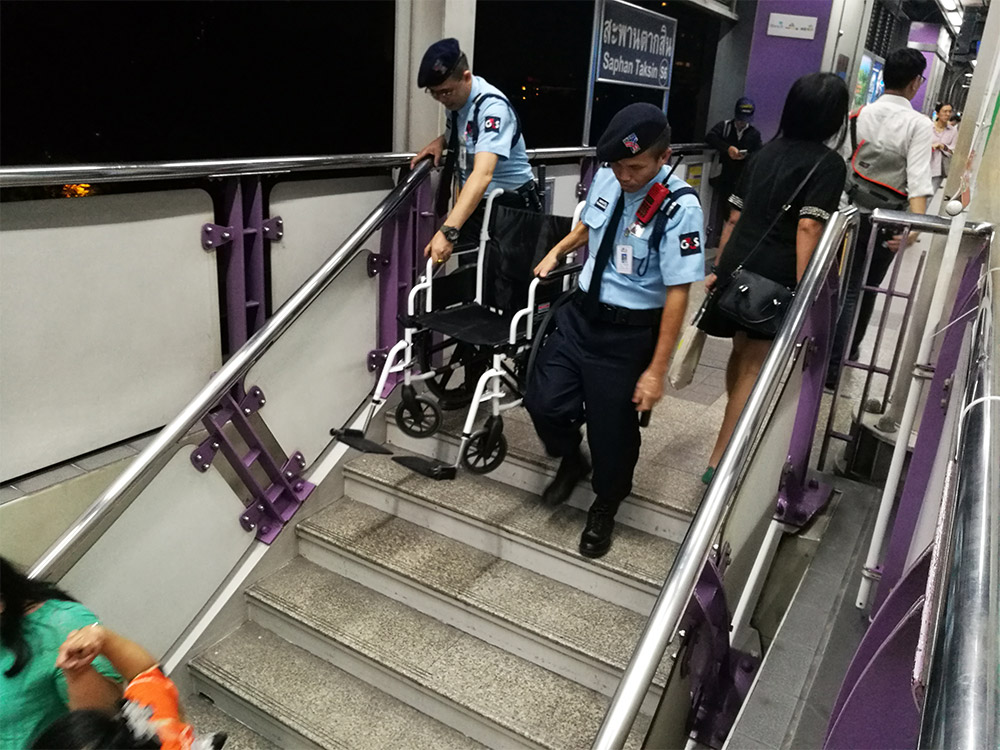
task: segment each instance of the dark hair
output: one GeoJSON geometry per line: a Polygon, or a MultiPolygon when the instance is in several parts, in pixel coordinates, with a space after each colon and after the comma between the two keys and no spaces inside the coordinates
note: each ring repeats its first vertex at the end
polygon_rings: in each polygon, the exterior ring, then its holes
{"type": "Polygon", "coordinates": [[[922,74],[926,66],[926,60],[920,51],[910,48],[900,48],[890,52],[886,58],[883,70],[883,79],[885,88],[896,90],[903,89],[916,77],[922,74]]]}
{"type": "Polygon", "coordinates": [[[92,710],[75,710],[56,720],[35,739],[31,746],[35,750],[45,750],[53,748],[59,748],[67,750],[109,750],[158,749],[162,745],[157,737],[140,739],[136,737],[121,714],[112,716],[100,711],[92,710]]]}
{"type": "Polygon", "coordinates": [[[448,76],[449,78],[457,80],[462,78],[465,72],[470,70],[467,57],[465,53],[461,52],[452,69],[448,76]]]}
{"type": "Polygon", "coordinates": [[[31,659],[31,650],[22,632],[25,610],[33,604],[39,604],[52,599],[70,601],[75,601],[72,597],[50,583],[30,579],[18,570],[5,558],[0,555],[0,598],[3,602],[3,610],[0,614],[0,643],[14,653],[15,661],[3,675],[7,677],[15,677],[31,659]]]}
{"type": "MultiPolygon", "coordinates": [[[[937,102],[934,108],[934,112],[937,113],[945,106],[952,106],[950,102],[946,101],[941,102],[937,102]]],[[[954,113],[954,107],[952,107],[953,111],[954,113]]]]}
{"type": "Polygon", "coordinates": [[[801,77],[794,82],[786,98],[780,122],[779,134],[792,139],[822,142],[831,138],[843,129],[847,118],[849,95],[846,85],[840,77],[832,73],[814,73],[801,77]]]}

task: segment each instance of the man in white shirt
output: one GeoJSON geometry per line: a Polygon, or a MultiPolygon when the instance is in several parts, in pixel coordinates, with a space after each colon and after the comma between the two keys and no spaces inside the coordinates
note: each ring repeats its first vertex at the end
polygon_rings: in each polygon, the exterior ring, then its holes
{"type": "MultiPolygon", "coordinates": [[[[877,205],[865,191],[872,184],[865,176],[878,180],[877,187],[889,188],[882,193],[899,198],[899,208],[915,213],[925,213],[932,189],[930,164],[933,126],[925,116],[912,108],[911,101],[925,81],[923,74],[927,61],[917,49],[901,48],[888,53],[883,72],[885,91],[879,99],[854,114],[856,131],[848,141],[852,150],[848,157],[848,195],[862,212],[852,272],[845,291],[845,302],[837,327],[827,378],[828,388],[834,384],[862,285],[864,258],[872,230],[871,209],[877,205]],[[870,162],[878,162],[879,174],[865,172],[870,162]],[[869,158],[863,158],[862,147],[869,158]]],[[[901,244],[902,236],[887,228],[881,228],[873,249],[870,268],[865,283],[869,286],[880,286],[901,244]]],[[[862,297],[854,336],[848,355],[852,361],[858,358],[860,345],[865,335],[874,305],[874,295],[869,292],[862,297]]],[[[916,240],[916,232],[909,232],[908,244],[916,240]]]]}

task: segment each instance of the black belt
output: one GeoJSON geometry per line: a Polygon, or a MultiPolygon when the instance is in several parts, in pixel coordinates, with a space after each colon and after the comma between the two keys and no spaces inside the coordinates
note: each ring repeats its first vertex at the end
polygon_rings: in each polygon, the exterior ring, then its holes
{"type": "MultiPolygon", "coordinates": [[[[662,317],[662,308],[644,309],[632,309],[620,307],[599,302],[596,315],[591,321],[619,325],[639,327],[651,327],[659,325],[662,317]]],[[[575,304],[582,309],[583,303],[587,293],[582,290],[577,290],[572,299],[575,304]]]]}

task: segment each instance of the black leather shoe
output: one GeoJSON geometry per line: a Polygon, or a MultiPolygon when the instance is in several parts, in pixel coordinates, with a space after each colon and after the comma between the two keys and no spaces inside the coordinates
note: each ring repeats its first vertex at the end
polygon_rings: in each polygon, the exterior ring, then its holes
{"type": "Polygon", "coordinates": [[[579,481],[588,475],[591,470],[591,466],[578,449],[574,454],[563,457],[561,461],[555,477],[542,493],[542,500],[545,504],[554,506],[565,502],[570,496],[574,488],[579,481]]]}
{"type": "Polygon", "coordinates": [[[604,507],[593,507],[589,512],[586,526],[581,536],[579,548],[581,555],[590,558],[598,558],[607,553],[611,546],[613,532],[615,524],[614,519],[615,511],[604,507]]]}

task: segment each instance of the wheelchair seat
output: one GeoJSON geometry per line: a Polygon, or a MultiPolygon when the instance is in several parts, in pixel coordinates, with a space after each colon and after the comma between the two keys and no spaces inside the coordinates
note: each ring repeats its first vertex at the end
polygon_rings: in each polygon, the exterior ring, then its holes
{"type": "Polygon", "coordinates": [[[415,316],[414,321],[416,325],[469,344],[493,348],[500,347],[508,343],[511,316],[499,314],[474,302],[460,305],[415,316]]]}

